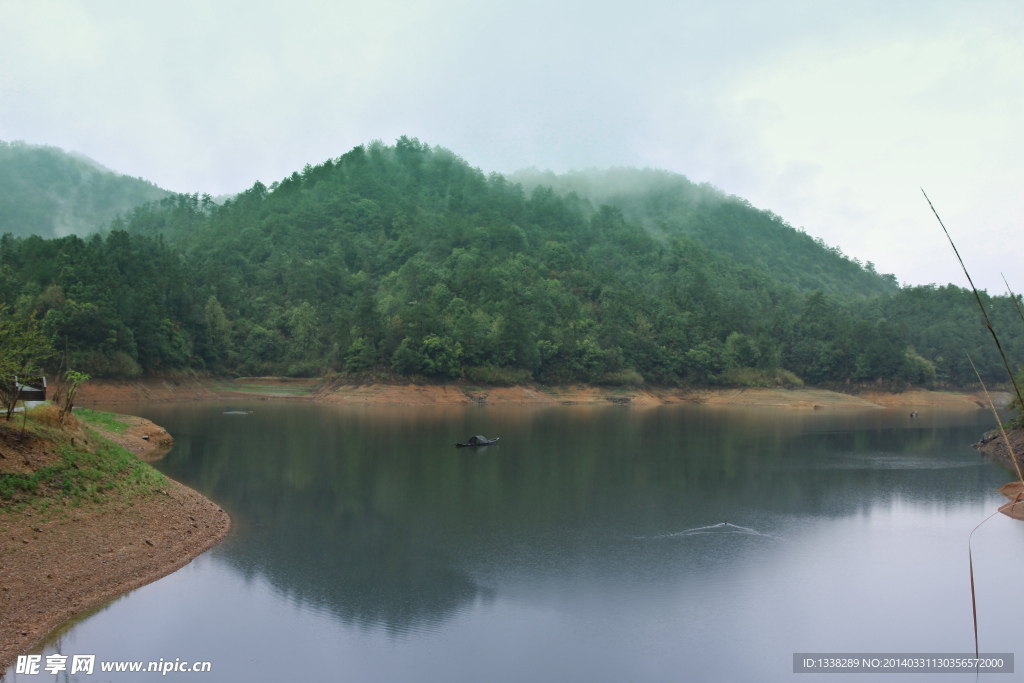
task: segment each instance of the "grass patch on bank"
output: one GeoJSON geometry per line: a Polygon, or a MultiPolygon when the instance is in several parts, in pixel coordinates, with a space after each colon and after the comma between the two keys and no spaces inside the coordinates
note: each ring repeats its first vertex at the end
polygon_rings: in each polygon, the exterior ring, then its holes
{"type": "Polygon", "coordinates": [[[108,431],[120,434],[124,433],[127,429],[128,425],[121,421],[118,414],[82,408],[74,410],[74,415],[79,419],[108,431]]]}
{"type": "MultiPolygon", "coordinates": [[[[0,510],[9,513],[20,512],[30,508],[46,513],[54,507],[93,505],[155,493],[166,484],[166,478],[126,449],[106,439],[90,428],[74,423],[66,428],[45,424],[31,419],[26,422],[24,433],[16,437],[23,449],[19,450],[20,457],[25,457],[24,447],[28,447],[28,462],[43,462],[42,466],[32,471],[0,472],[0,510]]],[[[16,430],[3,425],[5,443],[16,430]]]]}

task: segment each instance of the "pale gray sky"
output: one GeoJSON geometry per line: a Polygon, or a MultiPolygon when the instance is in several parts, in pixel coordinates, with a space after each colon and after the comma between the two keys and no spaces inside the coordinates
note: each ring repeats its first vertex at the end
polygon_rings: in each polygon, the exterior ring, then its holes
{"type": "Polygon", "coordinates": [[[509,172],[528,166],[556,170],[629,165],[664,168],[737,194],[908,283],[965,282],[918,188],[923,186],[935,202],[980,285],[1002,293],[1001,271],[1024,291],[1021,181],[1024,169],[1024,2],[985,2],[647,2],[493,2],[393,0],[346,2],[183,1],[159,4],[108,0],[0,0],[0,139],[53,145],[87,154],[109,167],[177,191],[237,192],[259,179],[267,183],[375,138],[391,143],[403,134],[449,148],[485,171],[509,172]]]}

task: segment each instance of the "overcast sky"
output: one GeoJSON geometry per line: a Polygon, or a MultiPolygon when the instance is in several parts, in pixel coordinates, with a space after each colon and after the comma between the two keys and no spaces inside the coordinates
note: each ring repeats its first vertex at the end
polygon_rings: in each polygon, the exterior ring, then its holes
{"type": "Polygon", "coordinates": [[[86,154],[116,171],[146,178],[170,190],[222,194],[275,180],[376,138],[391,143],[402,134],[450,149],[484,171],[510,172],[529,166],[557,171],[612,166],[662,167],[745,198],[906,283],[966,283],[918,188],[928,190],[980,286],[1003,293],[1002,270],[1016,291],[1024,290],[1022,222],[1024,163],[1024,2],[706,2],[500,2],[385,0],[350,2],[173,2],[0,0],[0,139],[52,145],[86,154]]]}

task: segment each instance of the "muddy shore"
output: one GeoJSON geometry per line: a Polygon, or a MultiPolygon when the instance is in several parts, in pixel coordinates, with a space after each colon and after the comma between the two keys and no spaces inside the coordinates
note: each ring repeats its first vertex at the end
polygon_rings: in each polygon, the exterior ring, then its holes
{"type": "MultiPolygon", "coordinates": [[[[1016,477],[1017,470],[1014,466],[1013,457],[1015,455],[1020,469],[1024,472],[1024,428],[1006,430],[1007,440],[1003,438],[1001,430],[997,428],[984,434],[979,442],[975,443],[974,447],[992,461],[1003,467],[1016,477]],[[1013,455],[1007,445],[1008,439],[1013,455]]],[[[1000,508],[1001,512],[1015,519],[1024,521],[1024,487],[1018,479],[1003,486],[1000,490],[1010,502],[1000,508]]]]}
{"type": "MultiPolygon", "coordinates": [[[[96,608],[125,593],[174,572],[224,538],[230,529],[230,518],[219,506],[196,492],[168,478],[157,493],[75,507],[63,505],[44,513],[33,511],[0,514],[0,675],[20,655],[43,643],[50,632],[75,615],[96,608]]],[[[174,442],[164,429],[140,417],[124,418],[129,428],[122,434],[96,430],[148,461],[163,456],[174,442]]],[[[8,444],[0,464],[5,470],[39,469],[53,454],[41,447],[21,450],[8,444]]]]}
{"type": "MultiPolygon", "coordinates": [[[[479,387],[463,384],[395,384],[384,382],[353,383],[342,379],[327,380],[278,378],[253,378],[235,379],[202,378],[198,379],[151,379],[129,382],[92,381],[82,388],[78,398],[82,405],[193,400],[289,399],[358,405],[459,405],[478,404],[503,405],[626,404],[646,406],[680,403],[704,403],[716,405],[783,407],[799,409],[819,409],[899,407],[910,410],[926,408],[973,409],[986,406],[984,397],[972,394],[922,390],[910,390],[899,393],[861,389],[856,395],[821,389],[751,388],[747,389],[618,388],[583,385],[559,386],[524,385],[507,387],[479,387]]],[[[1008,399],[1008,394],[997,392],[992,395],[999,405],[1008,399]]]]}
{"type": "MultiPolygon", "coordinates": [[[[985,433],[978,442],[974,444],[975,448],[995,462],[1015,473],[1016,472],[1010,452],[1000,430],[996,428],[985,433]]],[[[1024,456],[1024,429],[1011,429],[1006,432],[1010,445],[1020,464],[1024,456]]],[[[1024,471],[1024,462],[1020,468],[1024,471]]]]}

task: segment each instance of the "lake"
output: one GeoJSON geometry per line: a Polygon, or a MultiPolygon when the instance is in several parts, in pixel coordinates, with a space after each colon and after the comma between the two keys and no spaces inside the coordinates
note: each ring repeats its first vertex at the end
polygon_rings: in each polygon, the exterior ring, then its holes
{"type": "MultiPolygon", "coordinates": [[[[907,680],[903,675],[792,674],[794,652],[961,653],[974,651],[967,545],[969,533],[1004,501],[996,489],[1012,478],[969,447],[994,421],[987,412],[923,412],[915,421],[904,411],[807,412],[684,405],[658,407],[352,407],[300,401],[118,405],[113,410],[142,415],[167,428],[177,444],[155,467],[215,500],[232,515],[234,529],[225,541],[181,570],[111,603],[73,625],[42,651],[96,654],[97,660],[210,661],[212,673],[169,673],[165,680],[410,682],[907,680]],[[475,434],[502,437],[496,447],[455,449],[453,444],[475,434]],[[254,411],[248,415],[225,414],[225,408],[254,411]]],[[[1014,652],[1023,592],[1024,524],[997,514],[974,534],[974,564],[982,652],[1014,652]]],[[[98,674],[62,680],[156,680],[157,674],[98,674]]],[[[47,680],[50,676],[17,676],[10,670],[8,681],[47,680]]],[[[947,674],[942,681],[974,680],[973,674],[947,674]]]]}

